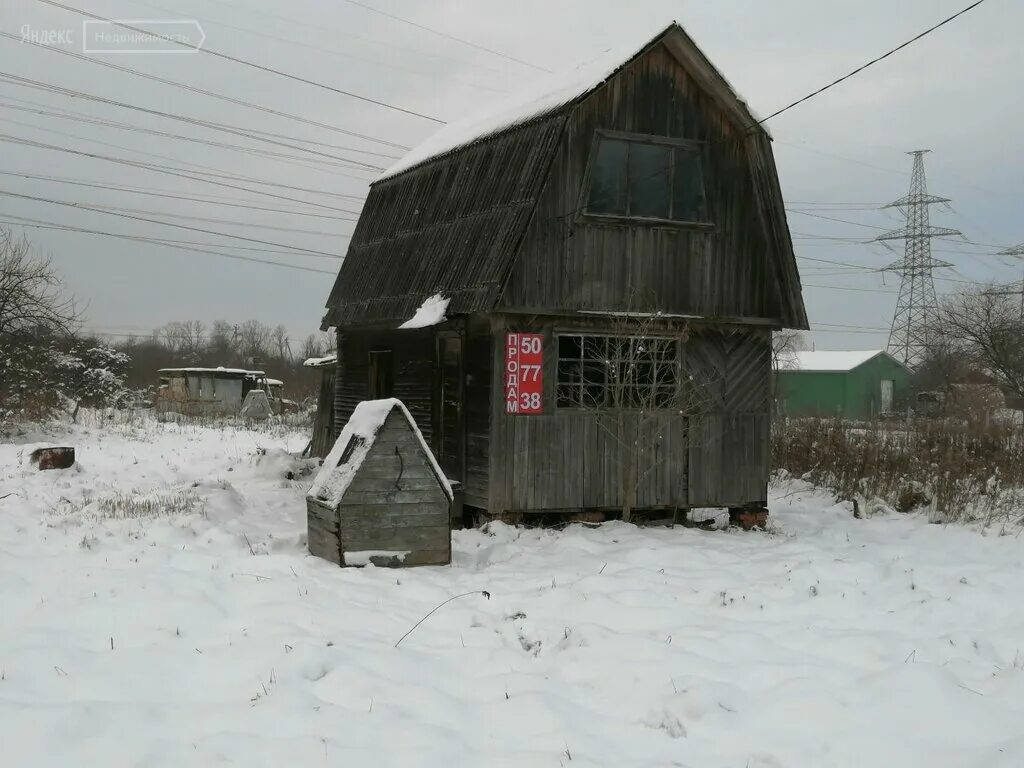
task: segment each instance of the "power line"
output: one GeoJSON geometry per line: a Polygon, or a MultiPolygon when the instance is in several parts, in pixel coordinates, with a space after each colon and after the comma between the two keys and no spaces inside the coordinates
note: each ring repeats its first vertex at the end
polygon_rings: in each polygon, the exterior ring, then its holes
{"type": "MultiPolygon", "coordinates": [[[[403,53],[413,53],[419,58],[430,58],[455,63],[463,67],[467,66],[466,62],[462,60],[423,49],[414,49],[404,44],[396,45],[380,40],[353,34],[349,29],[336,25],[325,25],[326,19],[317,17],[317,25],[294,18],[272,13],[262,9],[252,8],[221,0],[205,0],[213,3],[229,7],[247,14],[255,14],[286,23],[291,26],[302,27],[316,31],[320,33],[329,32],[333,35],[340,34],[371,45],[376,48],[389,49],[403,53]]],[[[474,68],[492,72],[499,75],[504,74],[501,70],[483,64],[473,63],[474,68]]]]}
{"type": "Polygon", "coordinates": [[[786,208],[787,212],[793,213],[830,221],[848,224],[877,230],[886,231],[887,228],[874,225],[865,224],[844,219],[822,215],[817,213],[807,211],[798,209],[786,208]]]}
{"type": "MultiPolygon", "coordinates": [[[[986,0],[977,0],[966,7],[894,48],[860,66],[843,76],[778,110],[759,120],[756,124],[761,124],[811,99],[861,72],[871,66],[885,59],[945,25],[962,15],[982,4],[986,0]]],[[[40,0],[49,3],[52,0],[40,0]]]]}
{"type": "Polygon", "coordinates": [[[338,233],[287,227],[258,223],[251,223],[242,221],[157,211],[153,211],[105,205],[93,203],[93,207],[105,210],[172,218],[210,223],[225,224],[231,226],[251,227],[289,233],[331,237],[332,238],[343,238],[349,236],[338,233]]]}
{"type": "MultiPolygon", "coordinates": [[[[57,93],[62,95],[85,99],[101,103],[139,111],[147,114],[244,136],[260,141],[285,146],[318,155],[324,154],[297,145],[285,144],[212,123],[188,117],[146,108],[42,82],[0,71],[0,82],[57,93]]],[[[365,183],[369,180],[367,177],[355,176],[336,171],[337,175],[346,176],[365,183]]],[[[377,166],[352,167],[352,169],[373,173],[377,166]]],[[[51,129],[41,129],[62,135],[67,135],[51,129]]],[[[84,139],[101,144],[106,143],[93,139],[84,139]]],[[[82,139],[81,137],[70,135],[74,138],[82,139]]],[[[117,145],[107,145],[123,149],[117,145]]],[[[154,153],[138,152],[142,154],[152,154],[154,153]]],[[[333,159],[332,155],[324,155],[333,159]]],[[[355,161],[363,165],[362,161],[355,161]]]]}
{"type": "MultiPolygon", "coordinates": [[[[289,248],[268,248],[264,247],[219,243],[148,236],[123,234],[116,236],[131,239],[140,238],[146,240],[175,245],[192,245],[216,248],[268,253],[290,256],[304,256],[289,248]]],[[[25,223],[39,225],[35,228],[74,231],[79,231],[81,228],[68,224],[15,215],[8,213],[3,215],[10,219],[15,219],[15,222],[4,222],[11,224],[25,225],[25,223]]],[[[94,234],[105,234],[92,230],[82,230],[94,234]]],[[[114,237],[114,233],[105,233],[114,237]]]]}
{"type": "Polygon", "coordinates": [[[12,176],[20,178],[46,181],[90,188],[103,189],[147,196],[171,199],[267,212],[343,221],[357,221],[339,216],[253,205],[240,202],[225,202],[218,200],[186,195],[180,195],[144,189],[123,185],[109,184],[85,180],[62,177],[39,175],[10,171],[0,170],[0,175],[12,176]]]}
{"type": "Polygon", "coordinates": [[[875,327],[855,325],[832,323],[816,323],[817,326],[821,326],[838,328],[857,329],[861,330],[882,331],[888,333],[889,328],[885,327],[875,327]]]}
{"type": "Polygon", "coordinates": [[[36,201],[78,209],[96,212],[118,217],[208,234],[250,242],[286,248],[290,247],[294,251],[325,258],[338,259],[338,255],[316,250],[287,245],[280,243],[241,236],[207,229],[172,223],[124,213],[120,213],[71,201],[64,201],[0,190],[0,195],[21,199],[36,201]]]}
{"type": "MultiPolygon", "coordinates": [[[[773,118],[809,100],[900,50],[984,2],[986,0],[976,0],[976,2],[921,33],[897,47],[859,67],[846,75],[820,88],[798,100],[770,114],[766,117],[757,120],[747,129],[741,132],[739,138],[744,138],[754,132],[754,130],[773,118]]],[[[658,175],[667,174],[672,164],[666,164],[664,167],[647,176],[633,180],[629,186],[630,190],[635,184],[658,175]]],[[[562,215],[562,219],[573,215],[584,208],[584,204],[562,215]]],[[[344,0],[349,3],[355,0],[344,0]]]]}
{"type": "Polygon", "coordinates": [[[887,334],[888,330],[879,331],[875,330],[838,329],[822,328],[813,325],[810,329],[811,332],[820,333],[845,334],[881,335],[887,334]]]}
{"type": "Polygon", "coordinates": [[[398,112],[422,118],[440,124],[446,124],[443,120],[419,112],[365,96],[316,81],[223,53],[210,48],[193,45],[166,35],[161,35],[129,24],[104,17],[51,0],[36,0],[39,2],[125,29],[163,40],[197,52],[254,68],[261,71],[320,88],[337,94],[342,95],[398,112]]]}
{"type": "Polygon", "coordinates": [[[550,70],[510,55],[455,36],[384,11],[355,0],[343,0],[351,5],[359,7],[371,12],[403,23],[439,36],[514,62],[550,74],[550,70]]]}
{"type": "MultiPolygon", "coordinates": [[[[843,77],[772,113],[766,117],[757,120],[744,130],[740,131],[738,136],[720,143],[730,143],[744,139],[754,133],[769,120],[796,106],[805,102],[901,49],[921,38],[974,7],[981,4],[985,0],[977,0],[973,4],[885,54],[869,62],[843,77]]],[[[652,173],[630,181],[627,185],[627,190],[631,190],[639,183],[660,175],[668,174],[672,166],[671,161],[652,173]]],[[[558,217],[564,219],[574,215],[585,208],[587,204],[583,203],[558,217]]],[[[353,0],[344,0],[350,2],[353,0]]]]}
{"type": "Polygon", "coordinates": [[[76,227],[49,226],[26,224],[18,222],[2,222],[19,226],[40,229],[58,229],[129,240],[173,248],[177,251],[184,251],[200,253],[231,259],[256,263],[301,271],[332,275],[336,274],[336,270],[326,270],[253,257],[227,253],[200,248],[169,244],[155,239],[76,227]]]}
{"type": "Polygon", "coordinates": [[[881,271],[881,269],[869,267],[865,265],[856,264],[845,262],[802,256],[797,256],[797,260],[802,260],[849,267],[867,270],[865,271],[876,272],[881,271]]]}
{"type": "MultiPolygon", "coordinates": [[[[119,71],[216,99],[315,127],[355,138],[358,138],[400,150],[407,151],[410,147],[361,133],[341,128],[335,125],[320,122],[237,98],[196,87],[188,84],[156,76],[145,72],[92,57],[88,57],[65,49],[32,43],[38,47],[119,71]]],[[[4,32],[3,37],[21,42],[21,38],[4,32]]],[[[88,97],[71,89],[64,89],[82,97],[88,97]]],[[[294,139],[310,143],[323,144],[312,140],[294,139]]],[[[211,121],[203,121],[215,125],[224,125],[211,121]]],[[[60,86],[47,86],[56,89],[60,86]]]]}
{"type": "MultiPolygon", "coordinates": [[[[178,134],[107,119],[56,111],[37,107],[26,107],[0,101],[0,107],[46,117],[50,117],[106,127],[110,127],[131,132],[158,136],[265,157],[275,160],[311,170],[323,170],[322,165],[359,170],[384,170],[383,168],[356,160],[331,155],[295,146],[296,149],[336,160],[341,162],[326,162],[322,160],[297,156],[261,148],[221,142],[178,134]]],[[[36,129],[35,125],[24,123],[7,118],[6,122],[36,129]]],[[[282,144],[256,136],[249,136],[256,140],[282,144]]]]}
{"type": "Polygon", "coordinates": [[[897,291],[874,288],[861,288],[846,286],[841,286],[803,283],[803,287],[817,288],[839,290],[860,292],[879,293],[895,294],[897,291]]]}
{"type": "MultiPolygon", "coordinates": [[[[436,75],[423,70],[404,67],[379,59],[369,59],[355,55],[345,49],[334,49],[307,42],[269,34],[249,28],[236,26],[225,22],[204,18],[204,24],[208,24],[234,30],[242,33],[280,42],[288,45],[295,46],[322,53],[333,57],[366,62],[376,67],[382,67],[424,78],[436,79],[436,75]]],[[[474,88],[495,93],[504,93],[505,91],[488,86],[471,82],[457,78],[451,78],[452,81],[474,88]]],[[[173,15],[180,12],[149,3],[136,1],[135,3],[173,15]]],[[[245,13],[251,13],[251,9],[246,8],[245,13]]]]}
{"type": "MultiPolygon", "coordinates": [[[[0,133],[0,140],[12,143],[63,152],[138,168],[168,175],[265,196],[343,213],[358,214],[358,212],[301,199],[227,183],[216,181],[193,174],[203,174],[203,171],[191,171],[183,172],[173,167],[114,157],[42,143],[0,133]]],[[[206,172],[205,175],[220,178],[238,178],[255,183],[290,189],[294,188],[286,185],[241,177],[206,172]]]]}

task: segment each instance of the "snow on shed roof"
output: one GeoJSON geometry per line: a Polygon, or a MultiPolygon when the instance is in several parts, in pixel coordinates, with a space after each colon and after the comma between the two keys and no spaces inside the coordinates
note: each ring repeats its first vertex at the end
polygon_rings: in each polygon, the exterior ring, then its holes
{"type": "MultiPolygon", "coordinates": [[[[572,69],[542,78],[532,87],[514,94],[489,111],[485,110],[464,120],[448,124],[416,146],[379,176],[376,181],[387,179],[437,157],[487,137],[555,111],[596,89],[655,41],[675,28],[689,41],[675,20],[666,27],[660,27],[656,34],[645,34],[642,43],[635,41],[607,50],[599,56],[572,69]]],[[[756,120],[746,103],[727,80],[704,58],[707,64],[722,81],[749,114],[752,123],[756,120]]]]}
{"type": "Polygon", "coordinates": [[[163,368],[158,370],[158,373],[211,374],[235,376],[265,376],[265,371],[218,367],[183,367],[181,368],[163,368]]]}
{"type": "Polygon", "coordinates": [[[440,292],[426,298],[411,318],[397,327],[401,329],[416,329],[433,326],[444,322],[446,318],[445,314],[451,298],[445,298],[440,292]]]}
{"type": "Polygon", "coordinates": [[[320,469],[309,492],[310,496],[331,506],[339,505],[347,490],[373,445],[374,439],[393,409],[399,409],[417,438],[425,455],[431,463],[432,469],[449,500],[454,497],[450,483],[438,464],[415,422],[402,402],[395,398],[363,401],[357,405],[320,469]],[[342,458],[353,437],[361,439],[354,441],[352,450],[343,463],[342,458]]]}
{"type": "Polygon", "coordinates": [[[331,354],[321,357],[314,357],[306,359],[303,364],[304,367],[319,368],[334,365],[337,361],[337,354],[331,354]]]}
{"type": "Polygon", "coordinates": [[[871,359],[881,354],[888,354],[883,350],[802,351],[781,355],[780,360],[780,369],[819,372],[843,372],[852,370],[871,359]]]}

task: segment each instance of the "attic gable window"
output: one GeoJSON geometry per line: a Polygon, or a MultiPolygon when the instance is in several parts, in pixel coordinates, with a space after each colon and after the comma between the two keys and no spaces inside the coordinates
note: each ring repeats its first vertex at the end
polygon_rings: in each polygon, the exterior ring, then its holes
{"type": "Polygon", "coordinates": [[[587,215],[656,220],[690,224],[710,224],[703,177],[702,143],[671,139],[664,137],[598,133],[590,157],[585,209],[587,215]]]}

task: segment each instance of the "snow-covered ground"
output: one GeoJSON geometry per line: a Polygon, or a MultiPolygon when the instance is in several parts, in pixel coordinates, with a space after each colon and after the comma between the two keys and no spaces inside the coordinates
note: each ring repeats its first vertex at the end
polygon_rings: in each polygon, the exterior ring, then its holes
{"type": "Polygon", "coordinates": [[[0,551],[0,764],[14,766],[422,766],[665,766],[781,768],[958,766],[1020,768],[1024,759],[1024,539],[928,524],[922,518],[888,516],[859,521],[821,495],[792,486],[773,494],[774,534],[605,525],[595,529],[525,530],[503,526],[455,533],[452,567],[339,569],[305,552],[304,463],[292,457],[307,440],[304,434],[146,424],[25,437],[77,445],[77,468],[37,473],[18,461],[19,445],[0,444],[0,497],[0,551]],[[394,648],[410,626],[445,598],[473,590],[488,590],[448,603],[394,648]]]}

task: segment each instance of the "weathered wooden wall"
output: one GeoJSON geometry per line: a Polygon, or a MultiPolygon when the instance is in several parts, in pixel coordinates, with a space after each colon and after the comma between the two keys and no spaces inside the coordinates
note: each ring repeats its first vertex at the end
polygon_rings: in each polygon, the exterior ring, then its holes
{"type": "Polygon", "coordinates": [[[490,325],[486,318],[476,317],[452,330],[452,326],[411,330],[382,330],[352,329],[338,335],[339,360],[334,399],[335,437],[344,425],[357,404],[369,397],[368,354],[374,350],[390,349],[394,351],[394,396],[404,402],[439,461],[452,450],[452,441],[458,441],[464,454],[463,468],[444,461],[446,472],[451,480],[462,481],[466,504],[485,508],[488,502],[491,386],[492,382],[492,339],[490,325]],[[463,339],[463,387],[459,418],[448,427],[456,430],[441,446],[438,439],[439,421],[442,417],[439,401],[439,372],[436,336],[439,331],[443,333],[456,333],[463,339]]]}
{"type": "MultiPolygon", "coordinates": [[[[623,505],[623,470],[629,461],[637,465],[637,494],[629,500],[632,508],[665,508],[703,506],[739,506],[765,503],[768,471],[769,379],[770,356],[768,331],[731,326],[727,331],[712,327],[691,328],[688,340],[682,346],[681,367],[694,375],[694,385],[706,393],[703,413],[687,417],[668,412],[655,417],[624,416],[626,440],[596,411],[556,408],[557,332],[622,333],[622,325],[608,320],[508,316],[495,318],[494,370],[501,370],[503,347],[499,340],[507,330],[544,333],[544,414],[529,416],[505,414],[503,383],[498,376],[492,389],[489,500],[486,508],[492,513],[553,510],[618,509],[623,505]]],[[[679,324],[665,323],[665,333],[683,333],[679,324]]]]}
{"type": "Polygon", "coordinates": [[[698,383],[710,396],[706,413],[691,418],[691,442],[689,454],[689,506],[741,506],[753,504],[766,504],[769,467],[770,387],[771,354],[770,349],[770,332],[765,329],[707,329],[695,335],[687,346],[687,367],[698,383]]]}
{"type": "Polygon", "coordinates": [[[419,442],[402,414],[396,408],[388,416],[336,510],[312,498],[307,499],[309,546],[312,553],[342,565],[367,564],[356,560],[356,556],[383,566],[442,564],[450,562],[449,501],[419,442]],[[404,556],[357,556],[371,551],[404,552],[404,556]]]}
{"type": "Polygon", "coordinates": [[[490,434],[490,414],[492,390],[494,381],[492,356],[494,343],[489,321],[484,317],[473,317],[467,325],[465,347],[464,423],[465,427],[465,476],[462,480],[465,494],[465,503],[476,507],[487,508],[489,488],[490,434]]]}
{"type": "Polygon", "coordinates": [[[700,88],[664,46],[658,46],[636,60],[570,112],[554,162],[500,302],[500,308],[532,312],[625,310],[656,311],[719,318],[794,321],[794,308],[782,305],[778,275],[747,151],[757,143],[753,138],[739,138],[741,132],[719,104],[700,88]],[[705,142],[704,174],[711,225],[706,227],[595,219],[582,214],[588,160],[598,129],[668,137],[705,142]]]}
{"type": "Polygon", "coordinates": [[[311,440],[311,456],[323,458],[330,450],[336,436],[334,425],[334,400],[337,365],[319,369],[321,378],[311,440]]]}
{"type": "Polygon", "coordinates": [[[370,398],[369,379],[369,352],[379,350],[393,350],[394,386],[392,395],[404,403],[427,441],[432,446],[432,404],[435,376],[435,354],[433,330],[428,328],[411,330],[355,330],[338,333],[339,362],[335,390],[334,415],[336,432],[340,432],[358,403],[370,398]]]}

